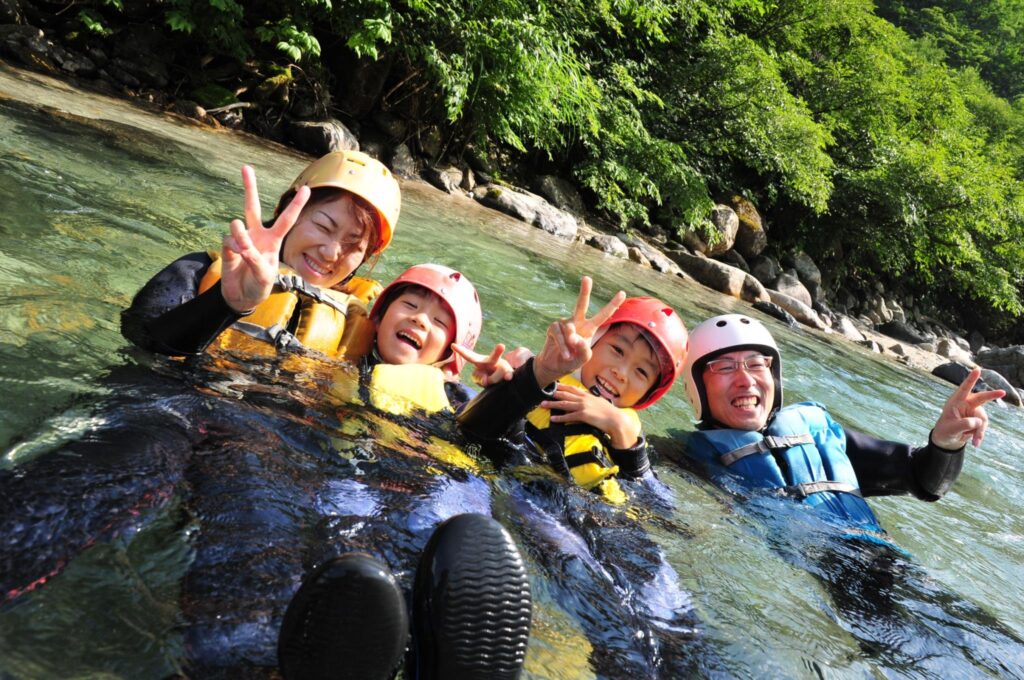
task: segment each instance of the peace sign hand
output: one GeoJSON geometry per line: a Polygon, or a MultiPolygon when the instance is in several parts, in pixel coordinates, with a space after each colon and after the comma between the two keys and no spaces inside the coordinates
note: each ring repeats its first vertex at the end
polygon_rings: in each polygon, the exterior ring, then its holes
{"type": "Polygon", "coordinates": [[[452,343],[451,347],[453,351],[474,366],[472,377],[473,381],[478,385],[485,387],[504,381],[511,380],[514,370],[513,365],[501,356],[505,349],[505,345],[498,343],[490,355],[478,353],[458,343],[452,343]]]}
{"type": "Polygon", "coordinates": [[[300,187],[291,202],[281,213],[269,229],[263,226],[255,173],[250,166],[242,166],[242,175],[245,192],[244,214],[245,224],[240,220],[233,220],[230,225],[230,235],[225,237],[222,250],[222,295],[229,306],[238,313],[247,313],[269,297],[278,272],[279,254],[282,242],[297,220],[309,197],[310,191],[308,187],[300,187]]]}
{"type": "Polygon", "coordinates": [[[982,443],[988,424],[988,418],[983,407],[985,403],[1005,396],[1005,390],[994,390],[971,393],[981,374],[980,368],[974,368],[946,402],[930,436],[931,443],[943,449],[952,450],[961,449],[969,440],[975,448],[982,443]]]}
{"type": "Polygon", "coordinates": [[[538,385],[543,387],[572,372],[579,368],[591,358],[591,341],[598,328],[615,312],[625,299],[625,293],[620,291],[590,319],[586,317],[592,286],[592,278],[584,276],[581,281],[580,290],[572,317],[557,320],[549,326],[545,344],[533,362],[534,372],[538,385]]]}

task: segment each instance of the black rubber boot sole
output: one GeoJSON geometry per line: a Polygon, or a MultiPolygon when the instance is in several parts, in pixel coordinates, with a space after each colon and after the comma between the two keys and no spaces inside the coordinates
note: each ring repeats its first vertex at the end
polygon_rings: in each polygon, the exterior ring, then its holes
{"type": "Polygon", "coordinates": [[[408,617],[402,592],[393,575],[383,563],[365,554],[346,554],[322,565],[310,574],[292,599],[285,614],[278,641],[278,661],[280,670],[285,680],[386,680],[392,676],[404,653],[409,631],[408,617]]]}
{"type": "Polygon", "coordinates": [[[519,677],[525,657],[532,616],[529,583],[521,556],[509,533],[493,519],[478,514],[465,514],[448,519],[432,535],[419,563],[414,591],[415,680],[511,680],[519,677]]]}

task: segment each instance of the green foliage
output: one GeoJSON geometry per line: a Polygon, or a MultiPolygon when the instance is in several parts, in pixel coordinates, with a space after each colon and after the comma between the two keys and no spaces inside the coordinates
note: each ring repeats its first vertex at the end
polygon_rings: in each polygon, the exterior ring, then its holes
{"type": "Polygon", "coordinates": [[[195,97],[214,107],[241,97],[287,103],[288,92],[345,63],[379,61],[388,80],[381,84],[377,108],[406,117],[413,128],[438,126],[453,152],[467,142],[551,166],[580,181],[593,205],[615,215],[624,225],[655,221],[679,233],[702,226],[717,196],[751,196],[770,224],[773,247],[803,247],[840,284],[884,280],[924,298],[961,301],[988,328],[1010,328],[1005,316],[1024,314],[1024,34],[1024,0],[877,0],[831,0],[349,0],[335,7],[329,0],[164,0],[81,0],[78,17],[91,36],[111,36],[125,10],[158,12],[181,55],[195,97]],[[233,89],[201,88],[209,79],[195,63],[197,54],[206,63],[232,61],[248,81],[233,89]]]}
{"type": "Polygon", "coordinates": [[[77,15],[78,20],[84,25],[87,30],[95,34],[105,37],[111,36],[112,32],[103,22],[102,18],[95,12],[87,8],[82,8],[77,15]]]}

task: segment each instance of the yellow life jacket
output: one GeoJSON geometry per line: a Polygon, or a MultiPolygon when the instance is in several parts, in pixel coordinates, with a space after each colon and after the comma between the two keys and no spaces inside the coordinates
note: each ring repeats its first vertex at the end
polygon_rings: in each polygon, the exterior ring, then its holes
{"type": "MultiPolygon", "coordinates": [[[[338,370],[329,390],[329,396],[341,402],[362,405],[368,402],[377,409],[392,415],[409,416],[418,413],[433,414],[453,410],[445,389],[445,374],[441,369],[431,365],[413,364],[381,364],[373,367],[367,380],[361,382],[358,372],[351,370],[338,370]]],[[[482,470],[479,463],[456,446],[433,435],[423,435],[411,438],[407,425],[391,418],[375,418],[369,415],[364,418],[376,423],[375,439],[397,450],[407,450],[412,455],[420,455],[415,439],[426,445],[429,455],[443,462],[478,473],[482,470]]]]}
{"type": "MultiPolygon", "coordinates": [[[[312,350],[333,359],[357,359],[371,351],[375,329],[368,316],[368,302],[383,290],[381,285],[371,279],[354,277],[347,282],[342,290],[322,289],[308,283],[289,268],[282,265],[272,294],[250,314],[245,316],[220,334],[210,347],[273,356],[279,349],[312,350]],[[294,332],[287,331],[295,320],[294,332]]],[[[199,293],[205,292],[221,279],[222,261],[218,253],[210,252],[213,262],[200,281],[199,293]]]]}
{"type": "MultiPolygon", "coordinates": [[[[582,423],[552,423],[550,409],[537,407],[527,415],[527,435],[536,448],[545,455],[552,465],[582,488],[598,492],[607,501],[618,504],[626,502],[626,496],[615,478],[620,469],[607,458],[604,443],[593,426],[582,423]]],[[[581,382],[572,376],[560,379],[560,383],[585,388],[581,382]]],[[[634,409],[619,409],[624,411],[639,424],[639,417],[634,409]]]]}

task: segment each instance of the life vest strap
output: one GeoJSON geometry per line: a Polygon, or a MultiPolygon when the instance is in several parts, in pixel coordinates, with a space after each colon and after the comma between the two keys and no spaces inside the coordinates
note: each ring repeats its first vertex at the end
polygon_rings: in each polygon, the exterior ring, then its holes
{"type": "Polygon", "coordinates": [[[305,349],[304,345],[291,333],[279,324],[275,324],[267,328],[244,321],[237,321],[231,327],[237,330],[259,340],[269,343],[279,349],[284,349],[295,351],[305,349]]]}
{"type": "Polygon", "coordinates": [[[344,316],[347,316],[347,306],[343,305],[329,295],[325,294],[322,289],[309,283],[297,274],[282,274],[278,273],[275,282],[275,286],[284,292],[296,292],[311,298],[317,302],[331,307],[344,316]]]}
{"type": "Polygon", "coordinates": [[[845,493],[849,493],[862,498],[860,490],[855,486],[846,483],[829,481],[819,481],[795,485],[785,487],[785,491],[789,494],[801,499],[816,493],[828,492],[845,493]]]}
{"type": "Polygon", "coordinates": [[[814,444],[813,436],[809,433],[794,435],[772,435],[766,436],[761,440],[738,448],[721,455],[719,460],[723,465],[728,466],[745,457],[755,454],[769,452],[776,449],[785,449],[804,444],[814,444]]]}
{"type": "Polygon", "coordinates": [[[564,459],[569,469],[590,463],[598,465],[604,468],[609,468],[613,466],[604,456],[600,455],[597,449],[594,448],[588,451],[580,452],[564,456],[564,459]]]}

